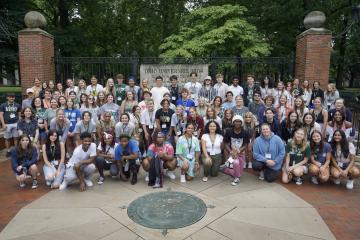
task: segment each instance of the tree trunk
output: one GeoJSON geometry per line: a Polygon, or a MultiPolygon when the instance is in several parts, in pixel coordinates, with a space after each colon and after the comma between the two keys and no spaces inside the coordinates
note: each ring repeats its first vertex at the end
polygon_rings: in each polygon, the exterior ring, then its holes
{"type": "MultiPolygon", "coordinates": [[[[343,33],[345,34],[342,34],[339,45],[339,57],[337,65],[337,69],[336,86],[338,89],[342,89],[343,88],[344,68],[345,57],[346,47],[346,37],[347,33],[343,33]]],[[[344,30],[347,26],[348,22],[348,20],[346,16],[343,22],[344,24],[344,30]]]]}

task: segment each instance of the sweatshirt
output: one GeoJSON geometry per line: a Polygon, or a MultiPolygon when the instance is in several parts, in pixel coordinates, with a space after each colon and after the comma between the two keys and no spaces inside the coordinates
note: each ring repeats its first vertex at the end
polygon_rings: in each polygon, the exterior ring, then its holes
{"type": "Polygon", "coordinates": [[[280,170],[281,167],[285,156],[285,147],[283,142],[280,137],[272,133],[270,138],[268,139],[267,139],[261,135],[261,136],[257,137],[253,145],[253,156],[255,160],[262,162],[267,162],[265,161],[269,159],[266,159],[265,155],[267,154],[271,154],[271,155],[270,159],[275,161],[277,163],[273,166],[267,166],[271,169],[276,170],[280,170]]]}
{"type": "Polygon", "coordinates": [[[28,169],[34,164],[36,164],[38,160],[37,161],[38,157],[37,151],[35,147],[32,147],[32,155],[30,156],[24,156],[23,158],[19,159],[17,156],[17,150],[15,146],[11,151],[11,161],[12,169],[15,174],[19,175],[23,172],[20,171],[20,172],[17,171],[17,167],[21,165],[22,167],[26,167],[28,169]]]}

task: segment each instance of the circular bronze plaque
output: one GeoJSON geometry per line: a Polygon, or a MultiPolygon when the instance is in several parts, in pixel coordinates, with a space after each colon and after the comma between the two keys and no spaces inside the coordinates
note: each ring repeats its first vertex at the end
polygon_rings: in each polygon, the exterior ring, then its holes
{"type": "Polygon", "coordinates": [[[158,192],[145,195],[131,202],[127,210],[128,216],[135,222],[145,227],[157,229],[174,229],[184,227],[195,223],[205,216],[207,208],[204,202],[197,197],[188,193],[169,191],[164,192],[158,192]]]}

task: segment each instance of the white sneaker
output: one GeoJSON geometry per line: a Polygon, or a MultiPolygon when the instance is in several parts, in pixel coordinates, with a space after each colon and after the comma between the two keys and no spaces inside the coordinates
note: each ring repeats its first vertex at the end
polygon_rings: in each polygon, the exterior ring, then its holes
{"type": "Polygon", "coordinates": [[[351,179],[347,180],[346,187],[346,188],[350,190],[353,189],[354,180],[349,180],[351,179]]]}
{"type": "Polygon", "coordinates": [[[105,179],[105,178],[100,176],[97,183],[99,184],[97,185],[102,185],[104,183],[105,179]]]}
{"type": "Polygon", "coordinates": [[[260,171],[259,180],[264,180],[265,179],[264,176],[264,171],[260,171]]]}
{"type": "Polygon", "coordinates": [[[52,182],[48,180],[46,182],[46,186],[49,186],[47,187],[51,186],[51,184],[52,182]]]}
{"type": "Polygon", "coordinates": [[[26,186],[25,182],[21,182],[20,184],[20,188],[25,188],[26,186]]]}
{"type": "Polygon", "coordinates": [[[320,184],[319,183],[318,180],[316,176],[312,176],[311,179],[312,183],[316,185],[320,184]]]}
{"type": "Polygon", "coordinates": [[[60,184],[59,189],[60,190],[65,190],[66,189],[68,184],[65,179],[64,179],[62,183],[60,184]]]}
{"type": "Polygon", "coordinates": [[[173,171],[166,170],[168,171],[164,172],[166,173],[164,174],[172,180],[175,180],[176,178],[176,177],[173,171]]]}
{"type": "Polygon", "coordinates": [[[149,173],[146,173],[145,180],[147,182],[149,182],[149,173]]]}
{"type": "Polygon", "coordinates": [[[246,169],[247,165],[246,161],[244,161],[243,168],[246,169]]]}
{"type": "Polygon", "coordinates": [[[180,182],[182,183],[186,183],[186,179],[185,175],[180,175],[180,182]]]}
{"type": "Polygon", "coordinates": [[[88,179],[84,178],[84,181],[87,187],[92,187],[93,185],[93,183],[91,179],[88,179]]]}
{"type": "Polygon", "coordinates": [[[338,177],[338,179],[333,179],[334,184],[338,185],[342,182],[341,181],[338,177]]]}
{"type": "Polygon", "coordinates": [[[308,167],[307,166],[303,166],[303,174],[307,174],[308,172],[308,167]]]}
{"type": "Polygon", "coordinates": [[[237,184],[241,181],[240,180],[239,178],[234,178],[234,179],[231,183],[232,187],[233,186],[239,185],[237,184]]]}
{"type": "Polygon", "coordinates": [[[248,166],[246,166],[250,169],[252,169],[252,162],[248,162],[248,166]]]}

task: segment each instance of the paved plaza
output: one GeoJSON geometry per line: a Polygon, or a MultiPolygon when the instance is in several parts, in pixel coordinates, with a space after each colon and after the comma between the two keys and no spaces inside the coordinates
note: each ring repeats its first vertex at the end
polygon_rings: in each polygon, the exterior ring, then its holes
{"type": "MultiPolygon", "coordinates": [[[[230,185],[231,178],[222,174],[216,178],[212,178],[206,183],[202,182],[200,177],[186,184],[182,184],[177,180],[172,182],[166,180],[164,189],[153,189],[144,182],[144,173],[141,171],[139,183],[135,185],[110,178],[101,186],[97,185],[83,193],[79,193],[77,184],[73,185],[64,191],[51,191],[22,208],[3,230],[0,235],[0,239],[88,239],[208,239],[336,239],[315,208],[280,184],[274,183],[270,184],[259,180],[251,173],[245,173],[239,185],[235,187],[230,185]],[[128,217],[126,208],[134,199],[149,193],[169,190],[190,193],[202,199],[209,208],[204,218],[198,222],[185,228],[175,229],[169,229],[165,237],[162,230],[145,228],[135,223],[128,217]]],[[[25,191],[19,191],[17,195],[21,200],[21,194],[25,191]]]]}

